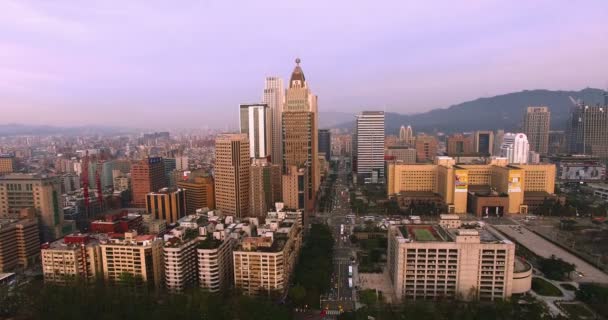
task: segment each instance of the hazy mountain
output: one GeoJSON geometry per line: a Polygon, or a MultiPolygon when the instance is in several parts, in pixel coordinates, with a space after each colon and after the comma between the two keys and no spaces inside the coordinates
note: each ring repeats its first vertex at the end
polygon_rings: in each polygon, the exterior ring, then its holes
{"type": "Polygon", "coordinates": [[[319,112],[319,129],[323,129],[339,127],[350,120],[354,119],[354,114],[351,113],[327,111],[328,112],[319,112]]]}
{"type": "MultiPolygon", "coordinates": [[[[587,88],[580,91],[529,90],[473,100],[448,107],[444,109],[435,109],[424,113],[409,115],[403,115],[395,113],[386,113],[386,133],[391,134],[397,134],[401,125],[412,125],[415,131],[433,132],[438,131],[449,132],[494,129],[516,130],[520,128],[525,108],[529,106],[549,106],[551,111],[551,130],[565,130],[570,110],[573,105],[569,98],[571,96],[576,99],[581,99],[587,104],[594,104],[603,102],[603,90],[591,88],[587,88]]],[[[352,128],[354,123],[345,118],[339,128],[352,128]]]]}
{"type": "Polygon", "coordinates": [[[41,125],[32,125],[9,123],[11,124],[0,124],[0,136],[31,135],[74,135],[97,134],[112,134],[125,133],[131,131],[123,128],[104,126],[93,126],[71,127],[61,127],[41,125]]]}

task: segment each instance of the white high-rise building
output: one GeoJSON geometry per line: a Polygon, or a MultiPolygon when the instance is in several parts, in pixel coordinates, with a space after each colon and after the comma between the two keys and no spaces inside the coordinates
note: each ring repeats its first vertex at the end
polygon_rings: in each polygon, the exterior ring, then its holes
{"type": "Polygon", "coordinates": [[[272,144],[272,126],[271,128],[272,119],[269,107],[265,104],[242,104],[240,107],[240,132],[247,135],[248,137],[250,148],[250,158],[263,158],[271,154],[272,144]]]}
{"type": "Polygon", "coordinates": [[[385,115],[383,111],[364,111],[357,115],[356,124],[356,143],[355,147],[357,175],[371,175],[373,171],[377,170],[380,176],[384,176],[384,152],[385,130],[385,115]]]}
{"type": "Polygon", "coordinates": [[[283,106],[285,97],[282,78],[271,76],[265,79],[265,85],[263,97],[263,103],[268,105],[271,118],[271,129],[272,133],[271,150],[271,161],[275,164],[281,165],[282,157],[282,118],[283,106]]]}
{"type": "Polygon", "coordinates": [[[175,157],[176,163],[176,170],[181,171],[185,171],[189,170],[189,157],[185,156],[177,156],[179,157],[175,157]]]}
{"type": "Polygon", "coordinates": [[[503,138],[503,142],[501,146],[501,157],[506,157],[509,161],[509,163],[526,164],[528,160],[530,148],[526,134],[520,133],[506,133],[503,138]]]}

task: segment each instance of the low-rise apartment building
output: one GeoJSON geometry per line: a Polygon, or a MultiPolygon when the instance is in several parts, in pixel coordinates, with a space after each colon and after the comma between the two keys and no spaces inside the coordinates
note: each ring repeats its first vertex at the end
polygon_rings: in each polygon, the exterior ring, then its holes
{"type": "Polygon", "coordinates": [[[53,242],[44,244],[41,250],[42,269],[45,283],[62,284],[60,285],[82,281],[86,283],[92,283],[103,275],[100,241],[100,239],[107,239],[107,236],[100,234],[93,235],[83,234],[70,234],[61,239],[53,242]]]}
{"type": "Polygon", "coordinates": [[[234,267],[234,277],[235,287],[241,290],[244,294],[253,295],[285,294],[289,286],[289,282],[299,254],[302,238],[301,211],[290,213],[280,212],[270,213],[266,220],[266,224],[258,227],[257,236],[244,238],[237,248],[233,253],[234,267]]]}

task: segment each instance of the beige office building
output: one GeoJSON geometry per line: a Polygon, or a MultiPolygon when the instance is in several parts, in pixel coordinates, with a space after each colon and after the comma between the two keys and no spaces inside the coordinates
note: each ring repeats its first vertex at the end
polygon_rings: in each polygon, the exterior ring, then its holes
{"type": "Polygon", "coordinates": [[[216,139],[215,187],[215,192],[216,208],[228,215],[233,215],[237,217],[244,217],[249,216],[250,208],[250,170],[249,141],[247,135],[243,134],[221,134],[216,139]]]}
{"type": "Polygon", "coordinates": [[[282,161],[282,115],[285,96],[284,94],[283,79],[272,76],[265,79],[265,85],[263,95],[263,103],[267,104],[270,110],[272,130],[271,157],[271,162],[280,166],[282,161]]]}
{"type": "Polygon", "coordinates": [[[192,176],[185,179],[177,180],[177,187],[185,190],[186,194],[186,214],[194,214],[197,209],[206,208],[215,209],[215,197],[214,182],[211,176],[192,176]]]}
{"type": "Polygon", "coordinates": [[[408,164],[412,164],[416,163],[416,149],[408,146],[402,146],[396,145],[398,146],[391,146],[387,147],[385,153],[387,157],[392,158],[392,160],[399,161],[408,164]]]}
{"type": "Polygon", "coordinates": [[[136,286],[146,284],[151,287],[160,288],[164,284],[163,277],[164,273],[163,252],[163,240],[151,235],[138,235],[136,231],[132,231],[124,234],[124,238],[111,238],[106,242],[101,244],[103,271],[105,282],[111,284],[128,284],[132,280],[136,286]]]}
{"type": "Polygon", "coordinates": [[[245,237],[233,253],[234,273],[234,279],[235,287],[241,290],[245,295],[261,295],[284,294],[289,287],[289,280],[296,264],[302,241],[301,212],[297,212],[289,215],[283,213],[282,217],[272,218],[267,217],[266,224],[258,227],[258,237],[245,237]]]}
{"type": "Polygon", "coordinates": [[[39,249],[40,244],[38,224],[35,219],[0,219],[0,273],[14,270],[18,268],[26,268],[34,263],[38,258],[40,254],[39,249]]]}
{"type": "Polygon", "coordinates": [[[147,212],[151,214],[156,219],[164,220],[169,224],[176,223],[178,219],[186,215],[186,193],[184,189],[178,188],[164,188],[156,192],[148,193],[146,196],[146,206],[147,212]]]}
{"type": "Polygon", "coordinates": [[[437,157],[434,164],[405,164],[394,162],[387,162],[387,191],[389,196],[400,197],[425,194],[430,198],[438,195],[449,213],[463,214],[468,212],[472,212],[478,215],[484,214],[525,214],[529,212],[526,202],[539,196],[554,197],[555,164],[509,165],[507,158],[491,158],[487,164],[457,164],[453,158],[447,157],[437,157]]]}
{"type": "Polygon", "coordinates": [[[34,209],[39,219],[42,237],[42,241],[51,241],[61,237],[64,234],[72,231],[73,225],[69,223],[64,223],[64,219],[63,212],[61,208],[61,180],[57,177],[50,177],[45,175],[13,173],[0,177],[0,215],[6,214],[10,217],[14,217],[19,216],[23,209],[34,209]]]}
{"type": "Polygon", "coordinates": [[[550,112],[548,107],[527,107],[523,123],[523,131],[526,135],[532,151],[538,152],[542,155],[546,155],[548,151],[548,145],[550,125],[550,112]]]}
{"type": "Polygon", "coordinates": [[[305,210],[305,188],[306,168],[299,168],[296,166],[288,166],[286,173],[282,175],[282,200],[286,207],[295,210],[305,210]]]}
{"type": "Polygon", "coordinates": [[[65,284],[82,281],[86,283],[91,283],[98,279],[103,277],[103,273],[100,242],[99,237],[85,234],[70,234],[57,241],[43,245],[41,251],[42,269],[45,283],[61,284],[65,284]]]}
{"type": "Polygon", "coordinates": [[[409,225],[397,225],[389,227],[388,252],[388,263],[389,275],[394,287],[396,299],[413,300],[435,300],[446,299],[494,301],[508,299],[513,293],[524,293],[531,289],[531,266],[515,257],[515,245],[500,234],[481,228],[446,228],[436,224],[411,224],[409,225]]]}
{"type": "Polygon", "coordinates": [[[296,58],[296,66],[291,76],[289,87],[286,91],[285,103],[282,117],[283,137],[283,173],[286,174],[289,166],[306,167],[305,186],[305,204],[306,212],[311,212],[314,207],[315,198],[320,185],[320,171],[318,163],[318,117],[317,96],[312,94],[308,86],[303,72],[299,64],[300,60],[296,58]]]}

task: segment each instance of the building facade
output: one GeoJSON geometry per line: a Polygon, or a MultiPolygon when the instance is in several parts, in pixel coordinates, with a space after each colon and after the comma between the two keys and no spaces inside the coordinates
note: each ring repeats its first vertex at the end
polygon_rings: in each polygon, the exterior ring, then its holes
{"type": "Polygon", "coordinates": [[[585,106],[581,105],[576,107],[572,110],[571,117],[567,134],[568,144],[568,151],[572,154],[590,155],[599,157],[603,159],[608,159],[608,124],[608,106],[585,106]]]}
{"type": "Polygon", "coordinates": [[[192,176],[185,179],[177,180],[176,186],[186,191],[186,214],[194,214],[197,209],[206,208],[215,209],[215,198],[214,181],[211,176],[192,176]]]}
{"type": "Polygon", "coordinates": [[[377,171],[382,178],[384,175],[384,153],[385,131],[385,115],[383,111],[363,111],[356,117],[355,139],[356,143],[355,147],[356,167],[357,174],[361,176],[371,176],[373,171],[377,171]]]}
{"type": "Polygon", "coordinates": [[[489,156],[493,154],[494,140],[494,131],[476,131],[474,137],[474,149],[475,153],[489,156]]]}
{"type": "Polygon", "coordinates": [[[283,80],[278,77],[271,76],[266,78],[263,96],[263,103],[269,106],[271,117],[272,115],[272,144],[271,161],[275,164],[282,165],[282,153],[283,155],[282,146],[282,117],[284,101],[285,98],[283,84],[283,80]]]}
{"type": "Polygon", "coordinates": [[[285,102],[282,117],[282,121],[283,135],[282,139],[283,145],[283,173],[286,173],[289,166],[306,167],[305,174],[305,207],[307,212],[311,212],[314,207],[316,195],[320,185],[320,171],[318,163],[318,119],[317,96],[313,95],[307,84],[304,74],[300,65],[300,60],[296,58],[296,65],[290,79],[289,87],[286,91],[285,102]]]}
{"type": "Polygon", "coordinates": [[[503,143],[501,146],[501,151],[500,156],[508,159],[509,163],[522,164],[528,163],[528,161],[530,150],[528,140],[525,134],[521,133],[505,133],[503,139],[503,143]]]}
{"type": "Polygon", "coordinates": [[[71,224],[64,222],[64,217],[61,204],[61,180],[57,177],[51,177],[43,175],[31,174],[10,174],[0,177],[0,215],[4,213],[11,217],[19,216],[22,210],[34,209],[36,215],[39,219],[41,234],[41,240],[45,242],[54,240],[71,231],[71,224]]]}
{"type": "Polygon", "coordinates": [[[281,185],[282,182],[281,167],[278,165],[270,163],[264,158],[262,159],[253,159],[251,170],[250,198],[251,200],[249,216],[256,217],[264,217],[269,210],[273,207],[275,202],[281,201],[282,188],[281,185]]]}
{"type": "Polygon", "coordinates": [[[131,172],[132,199],[134,207],[145,208],[146,206],[146,196],[148,193],[157,191],[167,186],[167,178],[165,174],[164,162],[162,158],[158,157],[151,157],[132,163],[131,172]]]}
{"type": "Polygon", "coordinates": [[[136,231],[124,233],[124,237],[108,239],[100,244],[102,260],[103,275],[106,283],[111,284],[116,284],[142,286],[146,285],[155,288],[160,288],[164,286],[163,240],[152,235],[138,235],[136,231]]]}
{"type": "Polygon", "coordinates": [[[148,193],[146,196],[146,211],[156,219],[165,220],[169,224],[176,223],[178,219],[186,215],[186,209],[187,205],[186,196],[186,190],[179,188],[164,188],[154,192],[148,193]]]}
{"type": "Polygon", "coordinates": [[[397,298],[408,301],[417,300],[437,300],[446,299],[494,301],[508,299],[514,293],[523,293],[530,289],[531,281],[531,265],[517,260],[515,254],[515,245],[500,234],[482,228],[472,229],[456,229],[446,228],[436,224],[393,225],[389,228],[388,251],[388,265],[389,273],[397,298]]]}
{"type": "Polygon", "coordinates": [[[318,132],[318,137],[319,145],[318,152],[324,154],[326,161],[329,161],[331,157],[331,152],[332,148],[331,143],[331,133],[329,129],[320,129],[318,132]]]}
{"type": "Polygon", "coordinates": [[[38,258],[40,254],[39,250],[40,242],[38,224],[35,219],[0,219],[0,273],[12,271],[18,268],[26,268],[34,263],[38,258]]]}
{"type": "Polygon", "coordinates": [[[446,142],[447,154],[449,156],[454,156],[471,155],[475,153],[474,142],[474,137],[470,135],[466,136],[462,134],[453,134],[448,137],[446,142]]]}
{"type": "Polygon", "coordinates": [[[275,218],[267,217],[266,224],[258,227],[258,237],[245,237],[233,252],[234,278],[235,287],[239,289],[246,295],[261,295],[284,294],[289,287],[289,280],[295,267],[302,241],[301,212],[288,213],[282,212],[284,216],[275,218]]]}
{"type": "Polygon", "coordinates": [[[240,112],[240,133],[248,136],[250,152],[250,158],[262,158],[271,155],[272,151],[272,113],[267,104],[241,104],[239,108],[240,112]]]}
{"type": "Polygon", "coordinates": [[[550,112],[548,107],[527,107],[523,123],[523,133],[527,135],[531,150],[537,152],[542,155],[546,155],[548,152],[548,147],[550,124],[550,112]]]}
{"type": "Polygon", "coordinates": [[[245,217],[249,215],[250,197],[250,163],[249,140],[247,135],[243,134],[223,134],[216,138],[215,193],[216,207],[221,210],[226,214],[238,217],[245,217]]]}
{"type": "Polygon", "coordinates": [[[406,127],[402,125],[400,128],[399,135],[399,141],[404,144],[406,145],[413,146],[415,142],[415,136],[414,136],[412,127],[409,125],[406,127]]]}
{"type": "Polygon", "coordinates": [[[438,148],[438,143],[437,139],[433,136],[424,135],[420,135],[416,137],[415,146],[417,154],[417,162],[426,162],[434,160],[437,154],[438,148]]]}
{"type": "Polygon", "coordinates": [[[506,213],[513,214],[528,214],[528,209],[526,203],[527,199],[541,195],[545,197],[554,197],[555,185],[555,165],[551,164],[519,165],[509,165],[507,158],[493,158],[486,164],[457,164],[453,158],[447,157],[437,157],[434,164],[417,164],[411,165],[392,162],[387,162],[387,191],[389,196],[396,197],[407,197],[414,194],[418,196],[425,194],[429,196],[438,195],[449,213],[463,214],[471,211],[473,199],[468,199],[473,195],[486,195],[497,194],[506,197],[506,204],[488,206],[481,209],[498,215],[506,213]]]}
{"type": "Polygon", "coordinates": [[[15,158],[13,155],[7,154],[0,154],[0,175],[3,174],[11,173],[15,172],[15,158]]]}
{"type": "Polygon", "coordinates": [[[50,283],[63,285],[77,282],[92,283],[97,279],[103,279],[103,273],[101,253],[101,249],[98,238],[85,234],[70,234],[54,242],[43,245],[41,251],[42,269],[45,283],[50,283]]]}

